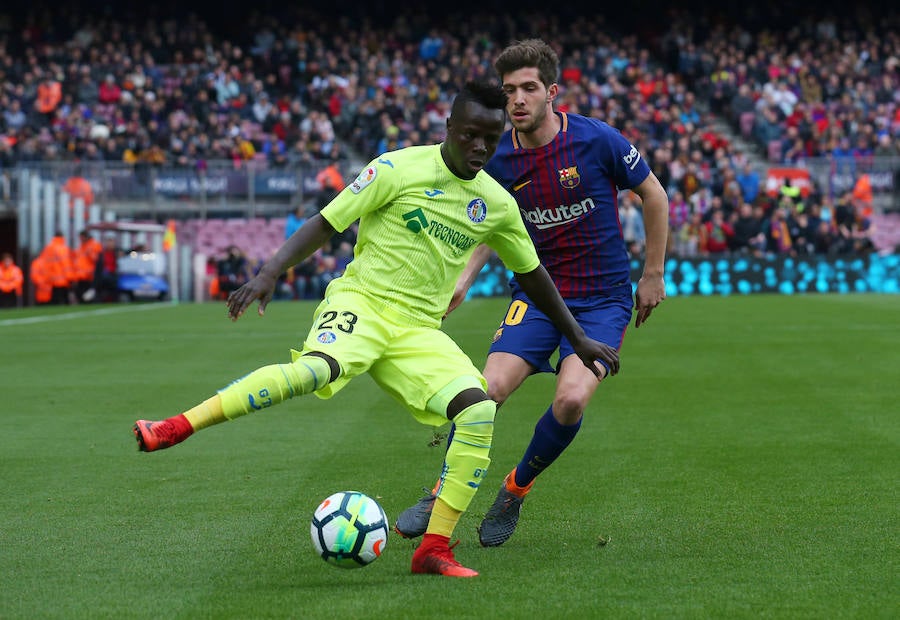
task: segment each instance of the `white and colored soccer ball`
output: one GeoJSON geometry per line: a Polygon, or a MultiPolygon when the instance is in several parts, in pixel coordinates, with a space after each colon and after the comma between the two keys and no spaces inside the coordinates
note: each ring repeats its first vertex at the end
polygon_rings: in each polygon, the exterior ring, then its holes
{"type": "Polygon", "coordinates": [[[388,520],[382,508],[377,501],[363,493],[355,491],[341,491],[333,494],[323,500],[315,511],[311,521],[311,535],[314,548],[321,558],[331,564],[344,568],[356,568],[365,566],[376,560],[381,554],[386,546],[388,534],[388,520]]]}

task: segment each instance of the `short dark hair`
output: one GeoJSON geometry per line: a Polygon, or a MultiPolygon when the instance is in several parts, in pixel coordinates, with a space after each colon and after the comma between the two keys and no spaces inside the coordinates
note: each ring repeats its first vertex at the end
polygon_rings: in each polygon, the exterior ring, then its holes
{"type": "Polygon", "coordinates": [[[517,70],[528,67],[534,67],[538,69],[539,78],[544,85],[548,87],[552,84],[558,82],[559,76],[559,57],[553,48],[541,39],[533,38],[518,41],[506,47],[497,58],[494,63],[494,68],[501,80],[503,76],[517,70]]]}
{"type": "Polygon", "coordinates": [[[479,80],[473,80],[467,82],[454,100],[451,110],[451,115],[455,115],[464,104],[468,102],[475,102],[489,109],[493,109],[504,110],[507,102],[507,96],[499,85],[491,81],[479,80]]]}

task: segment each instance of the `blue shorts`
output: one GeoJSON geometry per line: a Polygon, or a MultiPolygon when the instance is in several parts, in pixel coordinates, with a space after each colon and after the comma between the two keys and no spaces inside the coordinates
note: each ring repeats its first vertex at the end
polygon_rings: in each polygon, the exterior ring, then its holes
{"type": "MultiPolygon", "coordinates": [[[[536,368],[536,372],[558,372],[559,361],[574,353],[573,347],[546,315],[538,309],[523,292],[519,291],[514,294],[503,321],[494,336],[488,353],[499,352],[511,353],[523,359],[536,368]],[[559,348],[559,354],[555,369],[550,363],[551,356],[559,348]]],[[[588,337],[620,350],[633,310],[633,298],[628,294],[565,299],[567,306],[588,337]]]]}

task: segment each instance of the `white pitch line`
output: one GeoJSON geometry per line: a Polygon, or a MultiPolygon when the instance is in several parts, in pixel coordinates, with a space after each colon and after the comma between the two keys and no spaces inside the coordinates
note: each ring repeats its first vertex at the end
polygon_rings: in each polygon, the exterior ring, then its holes
{"type": "Polygon", "coordinates": [[[160,303],[158,304],[124,304],[119,306],[79,312],[72,312],[63,314],[0,320],[0,327],[17,325],[30,324],[76,319],[88,316],[98,316],[163,308],[174,307],[176,304],[166,303],[160,303]]]}

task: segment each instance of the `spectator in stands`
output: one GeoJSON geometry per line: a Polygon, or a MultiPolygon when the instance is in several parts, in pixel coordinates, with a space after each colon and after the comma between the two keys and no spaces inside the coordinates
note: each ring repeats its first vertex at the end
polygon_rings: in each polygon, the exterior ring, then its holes
{"type": "Polygon", "coordinates": [[[691,214],[691,210],[690,206],[684,199],[683,194],[679,191],[674,191],[669,201],[669,224],[670,232],[667,247],[673,252],[678,254],[677,240],[683,227],[688,224],[691,214]]]}
{"type": "Polygon", "coordinates": [[[341,241],[335,248],[332,254],[321,254],[319,260],[317,282],[320,288],[318,292],[318,298],[324,296],[325,289],[332,280],[341,276],[353,257],[353,243],[349,241],[341,241]]]}
{"type": "Polygon", "coordinates": [[[719,207],[713,207],[710,212],[710,218],[704,225],[706,232],[702,238],[705,242],[701,249],[702,253],[709,254],[720,254],[728,251],[730,246],[734,231],[731,225],[726,221],[723,209],[719,207]]]}
{"type": "Polygon", "coordinates": [[[303,204],[296,206],[294,210],[287,216],[285,223],[285,228],[284,239],[286,240],[298,230],[307,219],[306,208],[303,204]]]}
{"type": "Polygon", "coordinates": [[[787,164],[794,166],[803,166],[810,153],[803,139],[800,135],[797,127],[787,127],[787,128],[781,140],[781,162],[787,164]]]}
{"type": "MultiPolygon", "coordinates": [[[[293,290],[292,297],[296,299],[318,299],[324,288],[320,281],[319,266],[322,250],[319,250],[301,263],[290,268],[286,275],[286,280],[293,290]]],[[[298,205],[292,213],[287,216],[285,227],[285,239],[289,238],[308,218],[308,214],[318,212],[315,208],[298,205]]]]}
{"type": "Polygon", "coordinates": [[[3,252],[0,256],[0,308],[6,308],[21,307],[22,303],[23,284],[24,280],[21,268],[15,264],[12,254],[8,252],[3,252]]]}
{"type": "Polygon", "coordinates": [[[74,96],[76,101],[88,106],[93,106],[99,102],[99,86],[92,76],[90,66],[86,64],[80,67],[75,88],[74,96]]]}
{"type": "Polygon", "coordinates": [[[292,298],[300,300],[320,299],[324,292],[325,287],[322,281],[320,264],[324,256],[321,249],[300,263],[291,268],[288,278],[293,290],[292,298]]]}
{"type": "Polygon", "coordinates": [[[741,189],[742,196],[744,201],[750,203],[754,202],[760,190],[761,184],[761,177],[750,162],[746,162],[743,167],[740,173],[736,175],[736,179],[741,189]]]}
{"type": "Polygon", "coordinates": [[[39,126],[48,127],[53,123],[53,118],[59,105],[62,100],[62,84],[58,81],[49,75],[41,81],[37,88],[37,92],[34,105],[37,115],[39,126]]]}
{"type": "Polygon", "coordinates": [[[0,103],[3,103],[3,118],[7,131],[18,131],[25,127],[28,121],[27,115],[22,108],[21,101],[16,98],[11,98],[3,97],[0,103]]]}
{"type": "Polygon", "coordinates": [[[620,194],[619,209],[619,218],[623,236],[629,252],[633,258],[638,258],[642,256],[646,237],[642,212],[637,207],[635,203],[635,199],[630,191],[620,194]]]}
{"type": "Polygon", "coordinates": [[[788,231],[793,243],[794,252],[798,255],[811,255],[815,253],[815,237],[818,226],[818,218],[811,218],[809,214],[809,209],[796,209],[789,213],[788,221],[788,231]]]}
{"type": "Polygon", "coordinates": [[[757,210],[748,202],[744,202],[733,216],[731,223],[734,235],[730,238],[730,250],[740,254],[747,254],[759,257],[765,252],[767,240],[763,229],[762,210],[757,210]]]}
{"type": "Polygon", "coordinates": [[[824,219],[820,219],[813,238],[814,253],[821,255],[832,255],[836,253],[838,247],[836,231],[832,223],[824,219]]]}
{"type": "Polygon", "coordinates": [[[768,242],[767,247],[768,251],[778,254],[785,255],[794,255],[794,251],[793,244],[788,225],[787,219],[789,207],[781,205],[773,209],[768,226],[767,236],[768,242]]]}
{"type": "Polygon", "coordinates": [[[419,55],[422,60],[427,61],[432,61],[438,59],[444,47],[444,41],[437,28],[431,28],[426,36],[423,37],[419,45],[419,55]]]}
{"type": "Polygon", "coordinates": [[[843,225],[846,230],[840,234],[850,240],[849,247],[849,251],[856,255],[864,256],[871,253],[875,250],[874,244],[872,240],[872,235],[875,229],[870,217],[867,215],[866,210],[862,205],[855,205],[852,219],[849,226],[843,225]]]}
{"type": "Polygon", "coordinates": [[[900,140],[900,131],[897,132],[897,135],[894,139],[886,130],[878,135],[877,142],[874,152],[874,157],[900,157],[900,146],[898,146],[898,140],[900,140]]]}
{"type": "Polygon", "coordinates": [[[675,243],[674,252],[677,256],[688,258],[698,256],[701,250],[701,247],[705,247],[706,228],[702,220],[702,214],[698,212],[691,212],[689,221],[679,229],[675,237],[675,243]]]}
{"type": "MultiPolygon", "coordinates": [[[[775,108],[764,104],[757,109],[757,115],[753,130],[753,134],[759,143],[767,146],[776,142],[780,143],[782,132],[780,124],[781,120],[775,108]]],[[[769,151],[769,158],[780,162],[780,145],[777,157],[772,157],[776,154],[769,151]]]]}
{"type": "Polygon", "coordinates": [[[122,88],[116,83],[116,78],[112,73],[108,73],[98,88],[98,93],[97,97],[99,103],[109,105],[115,105],[119,103],[122,98],[122,88]]]}
{"type": "MultiPolygon", "coordinates": [[[[733,124],[740,126],[742,116],[747,113],[752,114],[754,111],[755,103],[750,84],[745,81],[738,86],[736,94],[731,98],[729,103],[731,119],[733,124]]],[[[750,123],[748,133],[752,133],[753,126],[750,123]]]]}

